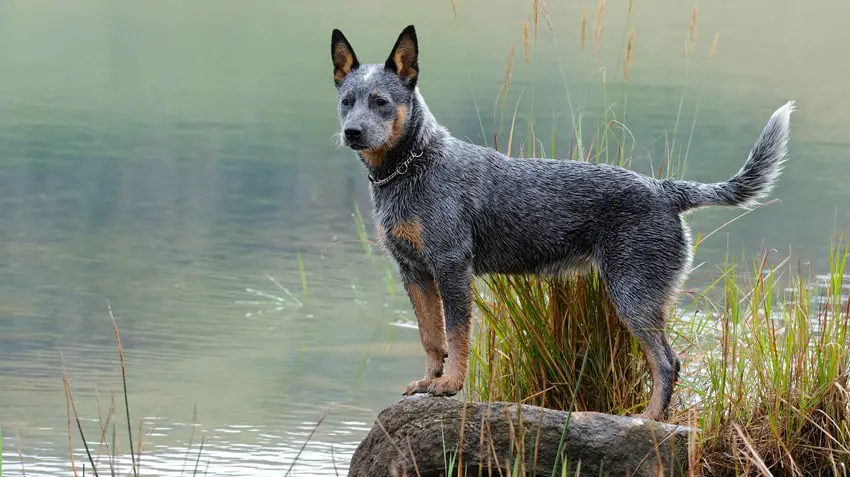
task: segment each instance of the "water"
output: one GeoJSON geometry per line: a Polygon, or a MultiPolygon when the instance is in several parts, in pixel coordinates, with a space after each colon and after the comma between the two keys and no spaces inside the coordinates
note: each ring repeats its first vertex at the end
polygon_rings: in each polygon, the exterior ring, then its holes
{"type": "MultiPolygon", "coordinates": [[[[200,438],[205,444],[198,466],[213,475],[283,475],[312,432],[292,472],[296,475],[343,475],[349,458],[379,410],[397,400],[405,383],[421,374],[423,357],[416,330],[392,324],[414,319],[384,255],[367,256],[357,236],[354,206],[358,204],[371,231],[365,175],[353,155],[332,145],[337,123],[328,47],[331,28],[342,27],[362,61],[383,61],[402,26],[415,21],[420,37],[422,91],[434,113],[455,135],[481,141],[471,85],[489,138],[508,51],[516,43],[515,69],[506,109],[509,115],[524,88],[518,128],[533,103],[538,133],[548,142],[555,114],[562,151],[569,147],[569,111],[565,83],[574,105],[586,105],[590,117],[602,110],[604,71],[609,102],[619,101],[620,50],[626,38],[625,7],[608,5],[598,56],[590,54],[596,2],[562,2],[548,6],[558,48],[542,18],[535,58],[526,66],[520,31],[532,2],[458,0],[456,19],[450,2],[398,8],[397,3],[373,0],[353,7],[347,2],[172,2],[8,0],[0,3],[0,414],[6,475],[52,475],[69,473],[66,411],[61,370],[63,358],[89,440],[97,440],[98,395],[104,415],[122,382],[107,303],[114,309],[124,345],[134,434],[144,417],[143,472],[165,476],[194,468],[200,438]],[[588,40],[582,53],[579,34],[582,9],[588,11],[588,40]],[[303,259],[306,297],[297,260],[303,259]]],[[[850,59],[842,51],[850,36],[843,25],[850,3],[828,0],[771,7],[769,0],[704,4],[697,20],[699,36],[689,69],[678,145],[684,148],[698,98],[703,95],[686,171],[689,179],[719,181],[736,172],[770,112],[791,97],[797,99],[790,163],[773,196],[782,200],[732,224],[700,246],[691,287],[714,277],[727,249],[737,254],[774,249],[824,273],[831,234],[850,224],[850,170],[847,166],[850,59]],[[720,31],[719,53],[708,63],[711,39],[720,31]]],[[[685,78],[684,46],[691,6],[653,0],[634,5],[635,38],[626,123],[636,138],[634,166],[641,170],[657,167],[672,136],[685,78]]],[[[738,214],[717,208],[693,213],[694,230],[706,233],[738,214]]],[[[117,435],[119,451],[127,450],[126,427],[117,435]]],[[[81,443],[73,431],[76,460],[81,465],[81,443]]]]}

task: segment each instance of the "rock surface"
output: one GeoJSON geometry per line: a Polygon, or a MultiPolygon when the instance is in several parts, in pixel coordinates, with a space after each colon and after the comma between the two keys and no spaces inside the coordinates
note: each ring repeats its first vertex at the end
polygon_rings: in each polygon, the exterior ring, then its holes
{"type": "Polygon", "coordinates": [[[459,461],[466,470],[463,475],[499,475],[520,463],[516,456],[524,454],[524,475],[548,476],[560,475],[565,458],[569,469],[567,475],[612,476],[683,475],[687,464],[687,447],[689,428],[639,419],[591,412],[573,412],[565,433],[564,429],[568,413],[539,407],[499,402],[465,404],[457,399],[416,395],[404,399],[382,411],[372,429],[356,450],[351,461],[348,475],[352,477],[417,476],[424,477],[441,476],[456,475],[459,461]]]}

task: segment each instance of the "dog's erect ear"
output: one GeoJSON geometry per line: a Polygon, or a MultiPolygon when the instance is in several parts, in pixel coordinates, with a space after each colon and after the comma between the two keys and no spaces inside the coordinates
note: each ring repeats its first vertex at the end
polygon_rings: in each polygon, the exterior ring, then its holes
{"type": "Polygon", "coordinates": [[[343,34],[339,29],[332,30],[331,47],[331,54],[334,67],[334,78],[336,86],[339,87],[345,77],[350,71],[359,67],[359,63],[353,50],[350,44],[343,34]]]}
{"type": "Polygon", "coordinates": [[[418,44],[415,30],[413,25],[409,25],[402,31],[395,44],[385,64],[386,69],[393,71],[401,78],[406,81],[409,87],[413,88],[416,84],[418,77],[419,70],[418,59],[418,44]]]}

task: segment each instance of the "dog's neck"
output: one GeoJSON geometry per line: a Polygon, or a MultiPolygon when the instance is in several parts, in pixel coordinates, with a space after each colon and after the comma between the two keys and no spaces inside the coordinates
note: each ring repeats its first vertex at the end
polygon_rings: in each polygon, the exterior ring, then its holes
{"type": "MultiPolygon", "coordinates": [[[[367,159],[362,153],[357,153],[373,181],[380,181],[391,176],[404,164],[411,171],[425,167],[428,159],[426,151],[432,149],[431,145],[449,133],[439,125],[422,98],[417,88],[409,106],[409,111],[404,133],[391,148],[384,151],[380,161],[376,162],[367,159]]],[[[397,174],[393,181],[398,181],[411,174],[397,174]]]]}

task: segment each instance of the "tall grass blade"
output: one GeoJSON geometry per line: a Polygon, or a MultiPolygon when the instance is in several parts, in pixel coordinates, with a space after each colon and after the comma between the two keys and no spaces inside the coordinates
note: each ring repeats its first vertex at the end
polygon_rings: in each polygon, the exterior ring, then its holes
{"type": "Polygon", "coordinates": [[[120,364],[122,375],[122,380],[126,419],[129,443],[129,450],[131,458],[132,469],[134,477],[138,477],[138,472],[136,464],[136,459],[133,448],[132,425],[132,421],[130,415],[128,394],[126,376],[126,369],[124,361],[124,355],[116,320],[110,303],[107,300],[107,306],[112,323],[118,351],[120,364]]]}
{"type": "MultiPolygon", "coordinates": [[[[76,407],[73,397],[65,364],[64,356],[60,351],[60,356],[62,368],[62,375],[64,388],[66,395],[66,403],[69,403],[73,412],[74,418],[80,437],[82,441],[89,461],[92,467],[95,477],[98,477],[97,469],[90,451],[76,407]]],[[[69,436],[69,446],[70,444],[70,434],[69,436]]]]}
{"type": "Polygon", "coordinates": [[[284,475],[286,477],[290,476],[294,467],[304,450],[311,440],[313,436],[328,415],[326,411],[319,419],[307,437],[294,458],[289,467],[287,471],[284,475]]]}

